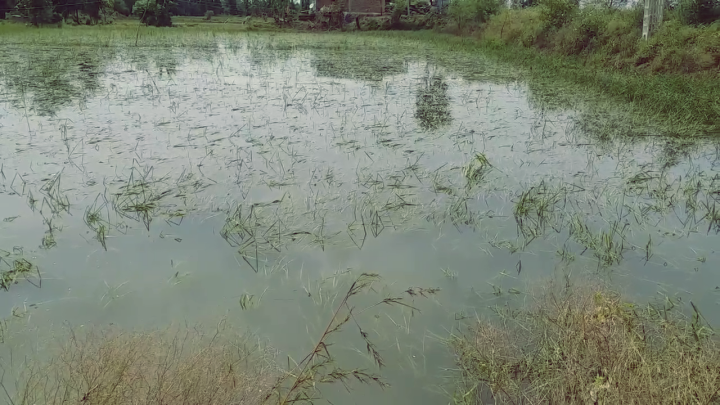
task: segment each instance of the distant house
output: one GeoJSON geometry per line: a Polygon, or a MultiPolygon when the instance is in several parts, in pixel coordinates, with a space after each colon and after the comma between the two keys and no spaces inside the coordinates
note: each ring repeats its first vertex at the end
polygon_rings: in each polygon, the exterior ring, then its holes
{"type": "Polygon", "coordinates": [[[336,2],[342,2],[344,11],[354,14],[363,14],[380,15],[384,14],[385,6],[385,0],[316,0],[316,9],[319,10],[326,6],[330,6],[336,2]]]}

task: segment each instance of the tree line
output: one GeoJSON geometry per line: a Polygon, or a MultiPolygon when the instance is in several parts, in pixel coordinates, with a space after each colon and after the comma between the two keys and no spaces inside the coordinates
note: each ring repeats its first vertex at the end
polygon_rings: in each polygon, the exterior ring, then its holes
{"type": "Polygon", "coordinates": [[[174,15],[187,16],[199,16],[216,14],[235,15],[259,15],[272,16],[277,14],[281,10],[308,10],[311,5],[310,0],[301,0],[299,4],[289,0],[0,0],[0,19],[5,17],[6,13],[27,18],[32,23],[36,25],[64,21],[79,24],[96,24],[106,21],[107,17],[115,13],[126,16],[134,15],[141,18],[142,22],[152,25],[165,26],[170,24],[170,16],[174,15]]]}

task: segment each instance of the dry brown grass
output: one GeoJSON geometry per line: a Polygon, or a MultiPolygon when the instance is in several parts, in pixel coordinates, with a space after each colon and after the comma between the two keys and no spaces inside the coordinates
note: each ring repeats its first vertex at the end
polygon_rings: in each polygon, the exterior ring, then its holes
{"type": "Polygon", "coordinates": [[[677,313],[653,306],[642,308],[624,301],[616,294],[603,287],[593,286],[562,292],[549,289],[530,307],[513,314],[505,313],[501,322],[478,321],[463,335],[450,340],[463,376],[461,391],[456,397],[456,403],[470,404],[491,403],[528,404],[708,404],[720,402],[720,355],[716,340],[697,311],[691,321],[677,313]]]}
{"type": "Polygon", "coordinates": [[[15,405],[45,404],[49,405],[72,404],[102,405],[179,404],[260,404],[277,375],[266,357],[267,352],[238,335],[221,328],[207,335],[196,329],[180,329],[146,333],[126,333],[116,329],[92,330],[83,334],[72,332],[49,362],[30,367],[20,375],[17,398],[13,401],[15,405]]]}

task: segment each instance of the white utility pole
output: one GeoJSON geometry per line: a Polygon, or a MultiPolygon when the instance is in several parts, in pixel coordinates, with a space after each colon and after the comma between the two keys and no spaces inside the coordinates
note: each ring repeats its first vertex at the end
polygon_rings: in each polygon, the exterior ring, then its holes
{"type": "Polygon", "coordinates": [[[645,2],[643,26],[642,38],[646,40],[659,28],[663,20],[663,12],[664,0],[644,0],[645,2]]]}

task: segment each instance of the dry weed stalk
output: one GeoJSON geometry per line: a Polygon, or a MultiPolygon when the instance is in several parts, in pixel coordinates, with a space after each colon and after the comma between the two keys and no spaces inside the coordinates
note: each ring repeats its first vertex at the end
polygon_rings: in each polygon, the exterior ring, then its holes
{"type": "Polygon", "coordinates": [[[102,405],[181,404],[260,404],[272,381],[274,370],[265,356],[267,352],[236,335],[228,333],[222,321],[213,337],[205,335],[197,329],[179,330],[172,334],[165,331],[146,333],[125,333],[112,329],[100,331],[92,330],[79,337],[73,330],[70,338],[48,364],[29,366],[21,376],[14,405],[44,404],[49,405],[72,404],[102,405]]]}
{"type": "MultiPolygon", "coordinates": [[[[311,403],[319,398],[313,395],[317,392],[317,384],[323,384],[340,382],[348,388],[347,384],[352,380],[367,384],[375,383],[383,388],[389,386],[380,376],[362,369],[345,369],[335,366],[329,348],[328,338],[333,334],[341,330],[344,325],[352,320],[366,345],[366,350],[372,357],[378,368],[384,367],[384,361],[374,344],[355,318],[354,307],[349,305],[350,298],[364,291],[371,290],[373,283],[380,279],[378,274],[362,273],[353,283],[335,310],[329,322],[312,350],[286,374],[280,377],[265,398],[265,402],[275,398],[278,404],[285,405],[300,402],[311,403]]],[[[386,305],[397,305],[409,308],[414,312],[419,310],[415,307],[405,302],[404,297],[388,297],[371,306],[386,305]]],[[[404,291],[409,297],[426,297],[440,291],[436,288],[420,288],[414,287],[404,291]]]]}

